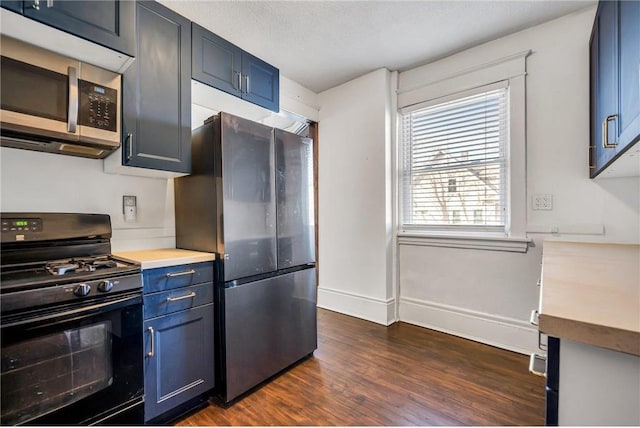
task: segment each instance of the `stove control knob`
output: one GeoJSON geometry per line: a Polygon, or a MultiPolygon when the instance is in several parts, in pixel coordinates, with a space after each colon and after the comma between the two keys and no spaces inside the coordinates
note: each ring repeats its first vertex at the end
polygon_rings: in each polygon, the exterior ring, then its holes
{"type": "Polygon", "coordinates": [[[88,295],[89,294],[91,290],[91,286],[88,284],[83,283],[83,284],[78,285],[74,290],[74,294],[79,297],[83,297],[88,295]]]}
{"type": "Polygon", "coordinates": [[[113,288],[113,284],[111,281],[107,280],[103,281],[101,281],[98,285],[98,290],[101,292],[108,292],[112,290],[113,288]]]}

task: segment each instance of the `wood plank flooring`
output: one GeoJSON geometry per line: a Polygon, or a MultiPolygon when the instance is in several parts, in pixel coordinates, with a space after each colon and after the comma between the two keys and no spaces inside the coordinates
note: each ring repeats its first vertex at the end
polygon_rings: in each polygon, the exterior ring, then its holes
{"type": "Polygon", "coordinates": [[[357,425],[544,425],[544,379],[528,373],[528,358],[522,355],[404,323],[397,323],[388,327],[336,313],[318,309],[318,347],[313,356],[289,370],[227,409],[213,404],[179,421],[179,426],[254,425],[332,425],[348,426],[357,425]]]}

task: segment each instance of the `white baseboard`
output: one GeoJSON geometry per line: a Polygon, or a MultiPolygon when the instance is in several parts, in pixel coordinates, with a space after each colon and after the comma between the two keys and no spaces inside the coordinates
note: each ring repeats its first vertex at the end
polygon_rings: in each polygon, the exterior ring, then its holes
{"type": "Polygon", "coordinates": [[[524,354],[538,352],[538,333],[537,329],[525,321],[490,314],[418,299],[404,297],[400,297],[398,318],[401,321],[439,331],[505,349],[524,354]]]}
{"type": "Polygon", "coordinates": [[[352,316],[388,326],[396,321],[395,300],[394,298],[384,300],[363,295],[324,287],[318,287],[318,307],[352,316]]]}

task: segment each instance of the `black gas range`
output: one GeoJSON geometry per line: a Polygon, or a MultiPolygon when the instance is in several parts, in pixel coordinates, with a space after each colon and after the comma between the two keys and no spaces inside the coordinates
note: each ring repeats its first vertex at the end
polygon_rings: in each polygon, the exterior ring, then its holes
{"type": "Polygon", "coordinates": [[[1,396],[0,421],[1,425],[38,424],[50,425],[143,424],[142,287],[140,265],[114,257],[111,253],[111,227],[109,215],[99,214],[45,213],[1,213],[2,233],[0,268],[0,293],[1,363],[0,382],[1,396]]]}

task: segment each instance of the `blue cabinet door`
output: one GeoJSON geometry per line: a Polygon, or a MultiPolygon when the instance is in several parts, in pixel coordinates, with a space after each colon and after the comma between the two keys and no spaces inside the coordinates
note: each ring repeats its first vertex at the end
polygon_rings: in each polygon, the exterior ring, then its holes
{"type": "Polygon", "coordinates": [[[242,98],[253,103],[273,111],[279,112],[279,69],[244,51],[242,64],[243,86],[242,98]]]}
{"type": "Polygon", "coordinates": [[[213,305],[209,304],[145,321],[144,326],[144,344],[145,362],[144,366],[145,392],[145,423],[210,390],[214,387],[214,353],[213,305]]]}
{"type": "Polygon", "coordinates": [[[231,94],[240,97],[241,95],[242,50],[236,46],[196,24],[192,22],[192,75],[193,79],[231,94]]]}
{"type": "Polygon", "coordinates": [[[592,118],[591,122],[592,156],[592,176],[594,176],[604,168],[616,156],[617,133],[618,91],[618,2],[600,2],[595,21],[591,44],[591,55],[592,103],[591,110],[592,118]],[[602,140],[607,137],[607,141],[602,140]]]}
{"type": "Polygon", "coordinates": [[[28,17],[67,32],[126,54],[130,56],[135,56],[135,3],[130,1],[62,1],[58,0],[50,1],[24,1],[24,15],[28,17]]]}
{"type": "Polygon", "coordinates": [[[590,46],[591,76],[591,140],[590,156],[591,178],[596,176],[640,139],[640,1],[601,1],[596,14],[590,46]]]}
{"type": "Polygon", "coordinates": [[[619,5],[619,123],[619,144],[618,151],[621,152],[640,138],[640,1],[621,1],[619,5]]]}
{"type": "Polygon", "coordinates": [[[137,36],[137,56],[135,61],[123,75],[123,165],[185,173],[190,173],[191,163],[191,30],[190,21],[158,3],[144,1],[136,2],[137,36]]]}

